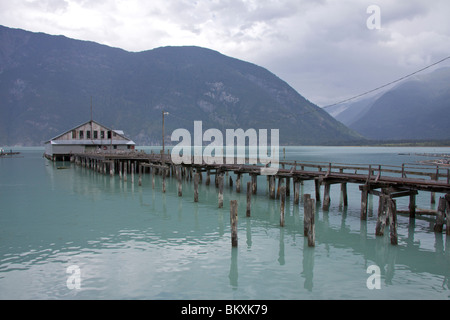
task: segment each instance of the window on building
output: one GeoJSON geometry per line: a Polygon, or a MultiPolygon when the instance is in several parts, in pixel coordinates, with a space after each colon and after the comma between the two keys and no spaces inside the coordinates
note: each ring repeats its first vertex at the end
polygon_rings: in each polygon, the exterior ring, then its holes
{"type": "Polygon", "coordinates": [[[93,135],[94,139],[98,139],[98,131],[93,131],[93,135]]]}
{"type": "Polygon", "coordinates": [[[72,130],[72,139],[76,139],[76,130],[72,130]]]}
{"type": "Polygon", "coordinates": [[[89,131],[86,131],[86,137],[87,139],[91,139],[91,131],[87,130],[89,131]]]}
{"type": "Polygon", "coordinates": [[[112,133],[113,132],[109,131],[107,133],[107,138],[110,139],[112,138],[112,133]]]}
{"type": "Polygon", "coordinates": [[[101,133],[101,139],[105,139],[105,131],[102,130],[101,133]]]}
{"type": "Polygon", "coordinates": [[[117,145],[114,145],[113,148],[116,149],[117,149],[117,145]]]}
{"type": "Polygon", "coordinates": [[[84,139],[84,134],[83,130],[80,130],[79,133],[79,139],[84,139]]]}

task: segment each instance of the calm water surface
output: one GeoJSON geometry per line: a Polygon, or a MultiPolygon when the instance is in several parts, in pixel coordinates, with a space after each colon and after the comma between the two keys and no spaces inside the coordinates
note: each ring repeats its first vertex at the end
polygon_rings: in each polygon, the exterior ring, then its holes
{"type": "MultiPolygon", "coordinates": [[[[344,209],[340,200],[340,187],[336,185],[331,187],[331,209],[323,213],[319,202],[316,211],[316,247],[309,248],[303,236],[303,207],[292,204],[292,197],[287,205],[286,226],[279,227],[279,201],[268,200],[265,176],[258,179],[258,194],[252,198],[252,217],[245,217],[246,193],[238,194],[225,184],[224,209],[217,209],[217,191],[213,184],[200,186],[200,202],[194,203],[191,182],[183,182],[183,197],[177,197],[176,180],[169,179],[166,194],[161,193],[161,177],[156,177],[156,188],[152,189],[151,176],[144,176],[142,188],[129,177],[127,182],[66,163],[52,163],[42,157],[43,149],[22,148],[20,157],[0,159],[0,299],[449,299],[450,253],[450,237],[433,232],[433,220],[417,219],[412,225],[407,217],[399,216],[398,226],[399,246],[390,245],[388,231],[384,237],[374,236],[378,197],[371,198],[368,221],[360,222],[360,193],[357,185],[348,185],[349,207],[344,209]],[[229,200],[239,200],[238,248],[231,249],[229,213],[229,200]],[[368,278],[367,267],[377,265],[381,271],[381,289],[369,290],[366,284],[368,278]],[[66,284],[72,275],[66,269],[74,265],[80,269],[80,289],[72,289],[66,284]]],[[[415,153],[450,153],[450,148],[286,147],[286,159],[363,164],[373,163],[398,165],[428,159],[415,153]]],[[[419,193],[417,207],[431,208],[429,193],[419,193]]],[[[314,194],[314,182],[305,182],[302,192],[314,194]]],[[[407,209],[409,199],[403,198],[396,203],[400,209],[407,209]]]]}

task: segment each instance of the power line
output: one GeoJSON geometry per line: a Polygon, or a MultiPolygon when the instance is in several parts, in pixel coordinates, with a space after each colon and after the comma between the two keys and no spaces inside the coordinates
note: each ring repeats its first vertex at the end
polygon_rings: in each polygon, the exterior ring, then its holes
{"type": "Polygon", "coordinates": [[[371,93],[386,87],[403,80],[414,75],[432,67],[443,62],[444,61],[450,59],[450,55],[438,61],[419,70],[395,80],[371,90],[355,96],[336,103],[322,107],[322,109],[324,109],[347,102],[371,93]]]}

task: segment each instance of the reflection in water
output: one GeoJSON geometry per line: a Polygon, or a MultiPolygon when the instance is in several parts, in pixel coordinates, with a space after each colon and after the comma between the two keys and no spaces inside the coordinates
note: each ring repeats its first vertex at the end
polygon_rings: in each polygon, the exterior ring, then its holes
{"type": "MultiPolygon", "coordinates": [[[[359,219],[360,194],[349,188],[349,207],[344,207],[339,192],[332,193],[331,209],[323,212],[320,201],[316,202],[315,218],[316,226],[316,247],[310,248],[303,234],[303,198],[299,205],[294,205],[291,196],[286,204],[286,226],[279,227],[279,200],[268,200],[264,180],[258,182],[258,194],[252,197],[252,217],[245,217],[245,193],[236,194],[231,187],[224,188],[224,204],[235,198],[239,201],[239,231],[243,240],[238,248],[231,248],[229,229],[229,212],[225,206],[221,211],[217,207],[217,191],[212,180],[210,187],[200,183],[200,201],[194,204],[192,182],[183,181],[183,196],[178,198],[176,180],[167,178],[167,193],[161,193],[161,176],[155,176],[155,189],[152,189],[152,178],[144,176],[142,187],[131,183],[131,176],[127,182],[75,166],[68,170],[57,170],[54,165],[45,166],[41,173],[31,166],[22,165],[20,169],[29,170],[21,177],[16,171],[2,167],[0,185],[3,198],[0,210],[0,231],[2,235],[0,246],[0,297],[14,298],[8,292],[33,292],[32,297],[77,297],[65,287],[65,270],[68,264],[80,264],[85,277],[82,283],[90,290],[82,291],[78,297],[96,298],[99,292],[106,298],[138,297],[149,298],[158,297],[213,298],[229,298],[230,291],[238,297],[275,299],[281,291],[289,299],[309,297],[334,298],[336,292],[327,292],[327,285],[362,274],[362,281],[349,284],[349,298],[370,298],[369,293],[364,294],[367,266],[375,264],[380,267],[384,283],[383,292],[399,298],[415,298],[416,289],[433,298],[448,298],[450,263],[450,237],[432,232],[432,228],[420,219],[399,218],[399,246],[390,245],[388,230],[382,238],[374,235],[376,219],[371,212],[377,213],[377,202],[370,199],[368,219],[363,221],[359,219]],[[30,198],[28,203],[21,201],[22,197],[30,198]],[[9,172],[17,173],[8,177],[4,176],[9,172]],[[340,272],[333,273],[336,266],[340,272]]],[[[305,181],[301,186],[301,193],[314,194],[314,185],[305,181]]]]}
{"type": "Polygon", "coordinates": [[[238,248],[232,248],[231,251],[231,259],[229,275],[229,282],[231,286],[234,290],[238,290],[238,248]]]}
{"type": "Polygon", "coordinates": [[[301,273],[305,280],[304,283],[304,288],[308,290],[308,291],[312,291],[313,287],[314,254],[314,249],[316,248],[309,247],[308,244],[307,238],[304,238],[303,245],[303,259],[302,263],[303,269],[302,273],[301,273]]]}

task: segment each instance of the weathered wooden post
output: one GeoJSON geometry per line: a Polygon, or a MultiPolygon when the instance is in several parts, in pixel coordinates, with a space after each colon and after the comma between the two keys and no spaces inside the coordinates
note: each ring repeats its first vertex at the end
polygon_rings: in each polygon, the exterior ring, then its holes
{"type": "Polygon", "coordinates": [[[155,189],[155,172],[156,170],[153,166],[152,171],[152,189],[155,189]]]}
{"type": "Polygon", "coordinates": [[[439,201],[438,208],[436,218],[436,222],[434,226],[434,232],[441,233],[443,230],[444,219],[446,207],[446,202],[445,198],[441,197],[440,196],[439,201]]]}
{"type": "Polygon", "coordinates": [[[139,164],[139,176],[138,185],[141,186],[142,186],[142,166],[143,165],[139,164]]]}
{"type": "Polygon", "coordinates": [[[308,240],[308,246],[310,247],[314,247],[315,245],[315,227],[314,206],[314,199],[311,199],[310,195],[309,194],[305,194],[304,201],[304,235],[307,236],[308,240]]]}
{"type": "Polygon", "coordinates": [[[239,173],[237,174],[236,183],[236,192],[239,193],[240,193],[241,187],[241,173],[239,173]]]}
{"type": "Polygon", "coordinates": [[[347,187],[347,183],[342,183],[341,186],[341,191],[343,199],[343,203],[344,207],[347,207],[348,205],[347,187]]]}
{"type": "Polygon", "coordinates": [[[270,175],[272,176],[269,176],[269,189],[270,197],[271,199],[275,199],[275,182],[276,180],[274,175],[270,175]]]}
{"type": "Polygon", "coordinates": [[[224,175],[221,173],[217,173],[216,177],[218,180],[218,185],[219,183],[218,189],[219,187],[218,198],[218,206],[219,208],[223,208],[223,195],[224,179],[224,175]]]}
{"type": "Polygon", "coordinates": [[[164,194],[166,191],[166,170],[164,167],[162,170],[162,190],[164,194]]]}
{"type": "Polygon", "coordinates": [[[252,193],[255,194],[257,193],[257,175],[253,174],[252,176],[251,174],[251,181],[252,189],[252,193]]]}
{"type": "Polygon", "coordinates": [[[368,198],[368,193],[369,189],[368,185],[363,185],[361,191],[361,217],[360,215],[361,220],[367,220],[368,198]]]}
{"type": "Polygon", "coordinates": [[[134,185],[134,170],[135,172],[134,167],[134,163],[132,163],[131,166],[131,181],[134,185]]]}
{"type": "Polygon", "coordinates": [[[249,217],[251,216],[251,193],[252,195],[251,186],[251,182],[248,182],[247,185],[247,199],[246,216],[249,217]]]}
{"type": "Polygon", "coordinates": [[[390,240],[392,245],[396,245],[398,244],[397,223],[396,201],[392,199],[389,199],[388,203],[388,207],[390,226],[390,240]]]}
{"type": "Polygon", "coordinates": [[[285,208],[286,192],[286,188],[285,186],[281,186],[280,191],[281,192],[280,197],[280,226],[283,227],[284,227],[285,223],[285,208]]]}
{"type": "Polygon", "coordinates": [[[194,202],[198,202],[198,190],[199,180],[199,176],[197,172],[194,177],[194,202]]]}
{"type": "Polygon", "coordinates": [[[296,179],[294,179],[294,204],[299,204],[300,185],[300,182],[296,179]]]}
{"type": "Polygon", "coordinates": [[[126,182],[127,180],[127,166],[124,162],[124,168],[123,177],[123,181],[126,182]]]}
{"type": "Polygon", "coordinates": [[[210,184],[210,170],[208,169],[207,171],[205,185],[209,186],[210,184]]]}
{"type": "Polygon", "coordinates": [[[323,210],[329,210],[331,200],[330,197],[330,183],[326,182],[325,184],[324,191],[324,197],[323,206],[323,210]]]}
{"type": "Polygon", "coordinates": [[[321,184],[319,179],[317,177],[315,180],[314,178],[315,188],[315,192],[316,200],[320,202],[320,184],[321,184]]]}
{"type": "Polygon", "coordinates": [[[286,177],[286,185],[285,183],[286,189],[286,196],[290,196],[290,179],[291,181],[290,177],[286,177]]]}
{"type": "Polygon", "coordinates": [[[231,200],[230,203],[230,215],[231,233],[231,237],[232,247],[237,247],[238,245],[237,225],[238,221],[238,209],[237,200],[231,200]]]}
{"type": "Polygon", "coordinates": [[[383,236],[384,234],[384,230],[386,222],[386,214],[387,196],[382,194],[379,197],[378,215],[377,220],[376,228],[375,232],[376,236],[383,236]]]}
{"type": "Polygon", "coordinates": [[[279,176],[278,179],[278,185],[276,199],[280,199],[281,191],[281,186],[284,185],[284,178],[283,178],[279,176]]]}
{"type": "Polygon", "coordinates": [[[415,219],[416,211],[416,194],[411,193],[410,195],[409,208],[409,218],[411,219],[415,219]]]}
{"type": "Polygon", "coordinates": [[[309,222],[310,214],[306,211],[309,210],[309,208],[307,208],[307,202],[311,197],[311,195],[309,194],[304,194],[303,200],[304,206],[304,236],[307,236],[308,232],[309,222]]]}
{"type": "Polygon", "coordinates": [[[229,177],[229,186],[232,187],[233,185],[233,180],[231,174],[229,177]]]}
{"type": "Polygon", "coordinates": [[[181,197],[182,195],[182,175],[181,171],[182,171],[181,167],[177,167],[176,170],[177,179],[178,185],[178,196],[181,197]]]}

